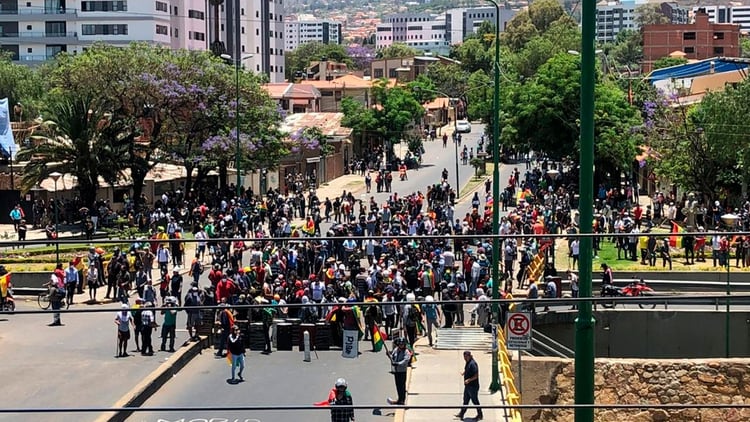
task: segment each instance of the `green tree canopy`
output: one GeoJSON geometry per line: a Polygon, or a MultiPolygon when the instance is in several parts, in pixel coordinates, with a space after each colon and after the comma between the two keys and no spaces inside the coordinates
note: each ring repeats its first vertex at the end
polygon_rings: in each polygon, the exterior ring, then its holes
{"type": "Polygon", "coordinates": [[[389,46],[377,51],[377,57],[381,59],[386,59],[408,57],[419,55],[419,51],[405,44],[401,43],[394,43],[389,46]]]}
{"type": "Polygon", "coordinates": [[[682,57],[663,57],[658,59],[654,62],[652,66],[653,70],[675,66],[685,64],[688,62],[686,58],[682,57]]]}

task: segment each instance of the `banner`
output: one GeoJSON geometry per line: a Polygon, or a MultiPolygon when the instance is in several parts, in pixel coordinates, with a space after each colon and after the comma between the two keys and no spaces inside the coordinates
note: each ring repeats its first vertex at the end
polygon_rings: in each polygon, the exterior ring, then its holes
{"type": "Polygon", "coordinates": [[[342,357],[347,358],[357,358],[358,354],[358,338],[359,332],[356,330],[344,330],[343,334],[342,357]]]}
{"type": "Polygon", "coordinates": [[[0,99],[0,155],[3,158],[8,159],[12,157],[18,149],[15,144],[14,138],[10,123],[10,116],[8,100],[8,98],[0,99]]]}

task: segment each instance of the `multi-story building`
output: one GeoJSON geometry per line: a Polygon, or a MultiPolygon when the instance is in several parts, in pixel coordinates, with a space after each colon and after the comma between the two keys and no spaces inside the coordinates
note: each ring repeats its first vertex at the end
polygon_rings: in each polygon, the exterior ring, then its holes
{"type": "Polygon", "coordinates": [[[220,5],[213,7],[209,14],[210,27],[209,36],[211,47],[215,52],[225,51],[233,57],[242,61],[246,69],[267,75],[269,82],[284,82],[284,11],[283,0],[266,0],[262,1],[242,0],[224,0],[220,5]]]}
{"type": "Polygon", "coordinates": [[[446,38],[446,26],[445,15],[434,15],[426,13],[401,13],[384,17],[381,23],[377,25],[376,34],[376,49],[381,49],[396,43],[405,44],[418,50],[435,54],[447,54],[450,46],[446,38]]]}
{"type": "Polygon", "coordinates": [[[343,40],[342,32],[340,23],[328,20],[320,20],[311,15],[299,15],[296,20],[288,20],[284,22],[284,43],[286,51],[293,51],[301,44],[309,42],[321,42],[325,44],[341,44],[343,40]]]}
{"type": "Polygon", "coordinates": [[[643,73],[647,73],[652,70],[653,63],[660,58],[672,55],[676,52],[688,59],[695,59],[700,60],[717,56],[738,57],[740,53],[740,28],[739,24],[719,23],[711,23],[707,14],[699,10],[694,17],[694,24],[668,24],[646,25],[641,28],[643,39],[643,73]]]}
{"type": "Polygon", "coordinates": [[[742,32],[750,33],[750,5],[716,5],[712,6],[702,6],[693,8],[693,12],[695,13],[702,9],[709,17],[709,21],[713,23],[730,23],[739,24],[742,32]]]}
{"type": "MultiPolygon", "coordinates": [[[[640,29],[637,19],[639,14],[637,8],[644,3],[633,0],[628,0],[620,2],[602,2],[597,5],[597,31],[596,36],[597,42],[614,42],[619,32],[627,30],[636,30],[640,29]]],[[[662,14],[669,18],[671,24],[685,24],[689,22],[689,10],[674,3],[665,3],[659,5],[662,14]]]]}
{"type": "MultiPolygon", "coordinates": [[[[445,16],[446,26],[445,39],[449,45],[461,44],[469,35],[476,33],[483,22],[487,21],[494,25],[496,22],[496,9],[493,7],[483,7],[479,8],[457,8],[446,11],[445,16]]],[[[508,9],[500,8],[500,32],[504,31],[508,23],[515,15],[518,11],[508,9]]]]}
{"type": "Polygon", "coordinates": [[[0,49],[11,53],[13,60],[29,64],[37,64],[52,58],[59,52],[80,52],[97,40],[116,45],[124,45],[134,41],[141,41],[168,46],[172,48],[206,49],[208,45],[205,0],[159,0],[153,1],[131,0],[104,1],[100,0],[0,0],[0,49]]]}

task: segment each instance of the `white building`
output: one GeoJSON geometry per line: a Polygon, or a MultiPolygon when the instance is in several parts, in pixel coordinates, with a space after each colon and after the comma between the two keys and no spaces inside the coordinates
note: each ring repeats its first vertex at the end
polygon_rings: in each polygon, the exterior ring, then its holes
{"type": "Polygon", "coordinates": [[[116,45],[125,45],[133,41],[143,41],[167,46],[171,48],[204,49],[208,48],[206,0],[158,0],[154,1],[136,0],[100,1],[86,0],[1,0],[0,5],[0,49],[10,52],[14,61],[35,65],[52,58],[59,52],[80,52],[97,40],[116,45]]]}
{"type": "MultiPolygon", "coordinates": [[[[496,22],[496,9],[493,7],[482,7],[480,8],[457,8],[446,11],[446,34],[445,38],[449,45],[461,44],[467,37],[477,32],[483,22],[488,21],[494,26],[496,22]]],[[[515,15],[518,11],[501,8],[500,13],[500,32],[504,31],[508,23],[515,15]]]]}
{"type": "Polygon", "coordinates": [[[376,49],[381,49],[396,43],[405,44],[418,50],[435,54],[447,54],[450,46],[446,38],[446,24],[445,15],[433,15],[425,13],[403,13],[384,17],[381,23],[377,25],[376,42],[376,49]]]}
{"type": "Polygon", "coordinates": [[[709,17],[709,22],[716,23],[729,23],[740,24],[741,32],[750,33],[750,5],[733,5],[729,6],[725,5],[719,6],[705,6],[693,7],[693,13],[694,13],[703,8],[709,17]]]}
{"type": "Polygon", "coordinates": [[[311,15],[303,14],[296,17],[296,20],[288,20],[284,22],[284,43],[286,51],[293,51],[301,44],[312,42],[320,42],[326,44],[342,44],[343,38],[340,23],[334,21],[317,19],[311,15]]]}
{"type": "MultiPolygon", "coordinates": [[[[648,3],[645,1],[628,0],[620,2],[602,2],[597,5],[597,29],[596,38],[597,42],[614,42],[619,32],[627,30],[631,30],[635,31],[640,29],[637,19],[638,15],[637,8],[642,5],[648,3]]],[[[688,9],[677,5],[676,3],[665,3],[658,4],[662,13],[670,19],[671,23],[676,24],[683,24],[688,23],[689,17],[688,9]]]]}
{"type": "Polygon", "coordinates": [[[212,45],[217,41],[222,43],[227,53],[234,57],[239,56],[245,69],[268,75],[269,83],[284,82],[284,9],[283,0],[265,0],[261,1],[245,0],[225,0],[217,9],[209,5],[209,40],[212,45]],[[218,40],[214,34],[216,28],[219,32],[218,40]],[[218,29],[214,25],[214,21],[218,19],[218,29]],[[236,43],[236,39],[240,39],[240,43],[236,43]],[[239,20],[239,27],[235,26],[239,20]]]}

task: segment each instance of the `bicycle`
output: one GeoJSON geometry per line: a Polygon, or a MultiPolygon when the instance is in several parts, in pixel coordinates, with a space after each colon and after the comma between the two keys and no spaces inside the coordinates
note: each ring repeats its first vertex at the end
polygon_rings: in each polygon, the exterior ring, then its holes
{"type": "MultiPolygon", "coordinates": [[[[51,304],[51,295],[54,294],[52,289],[48,289],[48,291],[44,293],[39,293],[37,300],[38,304],[41,309],[46,310],[50,308],[51,304]]],[[[60,301],[61,303],[61,309],[66,307],[66,300],[64,296],[60,301]]]]}

